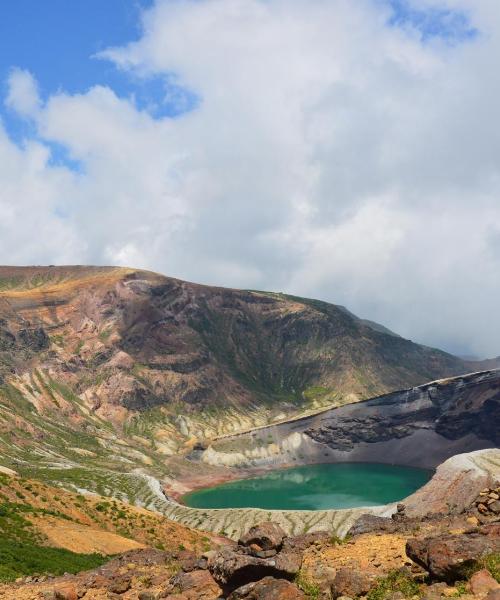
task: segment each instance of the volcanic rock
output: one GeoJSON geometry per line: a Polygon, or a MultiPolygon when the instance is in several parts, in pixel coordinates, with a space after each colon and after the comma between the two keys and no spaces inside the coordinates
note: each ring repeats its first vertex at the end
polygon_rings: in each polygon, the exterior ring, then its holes
{"type": "Polygon", "coordinates": [[[260,549],[256,551],[278,550],[281,546],[284,538],[286,534],[280,526],[272,522],[264,522],[253,527],[239,539],[239,544],[243,546],[251,547],[255,545],[260,549]]]}
{"type": "Polygon", "coordinates": [[[220,597],[221,593],[221,589],[207,570],[199,570],[186,573],[180,573],[172,578],[171,583],[176,593],[168,595],[167,598],[174,600],[214,600],[220,597]]]}
{"type": "Polygon", "coordinates": [[[276,579],[272,577],[266,577],[259,581],[248,584],[237,589],[230,594],[227,600],[301,600],[305,599],[304,593],[295,585],[283,579],[276,579]]]}
{"type": "Polygon", "coordinates": [[[406,553],[412,560],[427,570],[436,579],[452,582],[465,578],[468,570],[472,566],[484,555],[500,550],[500,522],[482,527],[478,530],[462,534],[451,534],[432,537],[409,539],[406,545],[406,553]]]}
{"type": "Polygon", "coordinates": [[[474,595],[483,595],[491,591],[500,589],[500,584],[494,579],[489,571],[484,568],[473,575],[470,580],[470,589],[474,595]]]}

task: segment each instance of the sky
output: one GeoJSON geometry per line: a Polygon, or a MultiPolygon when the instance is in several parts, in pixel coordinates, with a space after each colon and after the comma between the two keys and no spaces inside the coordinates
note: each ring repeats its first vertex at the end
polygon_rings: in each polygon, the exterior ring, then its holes
{"type": "Polygon", "coordinates": [[[500,355],[500,69],[500,4],[495,0],[139,0],[20,0],[0,3],[0,264],[114,264],[150,269],[187,280],[232,287],[281,291],[342,304],[360,316],[380,322],[408,338],[459,354],[487,357],[500,355]]]}

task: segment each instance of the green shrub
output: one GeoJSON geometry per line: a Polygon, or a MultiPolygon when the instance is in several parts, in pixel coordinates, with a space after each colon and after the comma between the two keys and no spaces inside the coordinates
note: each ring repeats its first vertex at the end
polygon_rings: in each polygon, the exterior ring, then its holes
{"type": "Polygon", "coordinates": [[[18,543],[0,538],[0,582],[12,581],[19,577],[37,574],[46,574],[61,575],[65,573],[76,573],[102,565],[108,558],[95,554],[77,554],[64,549],[44,547],[29,543],[18,543]]]}

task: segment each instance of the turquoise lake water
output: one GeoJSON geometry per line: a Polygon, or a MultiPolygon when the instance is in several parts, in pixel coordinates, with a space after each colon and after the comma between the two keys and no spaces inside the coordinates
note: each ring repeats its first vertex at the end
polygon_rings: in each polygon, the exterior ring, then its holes
{"type": "Polygon", "coordinates": [[[400,500],[417,490],[431,478],[432,471],[408,467],[381,464],[363,463],[336,463],[311,465],[288,469],[275,470],[259,477],[231,482],[189,493],[181,499],[186,506],[201,508],[261,508],[265,509],[312,510],[380,505],[400,500]]]}

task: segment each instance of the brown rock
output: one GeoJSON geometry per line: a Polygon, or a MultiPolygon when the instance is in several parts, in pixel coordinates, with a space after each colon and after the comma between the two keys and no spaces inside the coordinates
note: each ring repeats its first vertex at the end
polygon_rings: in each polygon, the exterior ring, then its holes
{"type": "Polygon", "coordinates": [[[287,578],[293,578],[299,571],[301,567],[303,558],[302,552],[295,550],[288,550],[281,552],[273,558],[268,560],[275,562],[275,567],[281,576],[287,578]]]}
{"type": "Polygon", "coordinates": [[[253,527],[239,539],[239,544],[250,547],[254,544],[260,547],[261,550],[279,549],[286,534],[280,526],[272,522],[264,522],[253,527]]]}
{"type": "Polygon", "coordinates": [[[312,545],[321,546],[328,543],[331,537],[331,534],[327,532],[311,532],[297,536],[284,538],[282,549],[285,550],[293,550],[303,552],[312,545]]]}
{"type": "Polygon", "coordinates": [[[371,588],[373,583],[373,579],[363,572],[346,567],[338,569],[331,587],[331,593],[334,600],[341,596],[347,596],[354,597],[366,594],[371,588]]]}
{"type": "Polygon", "coordinates": [[[75,586],[71,585],[65,585],[54,590],[54,600],[78,600],[77,592],[75,586]]]}
{"type": "Polygon", "coordinates": [[[408,540],[406,546],[406,553],[412,560],[424,568],[436,579],[452,582],[465,578],[471,566],[484,555],[500,550],[500,524],[493,524],[488,526],[483,526],[477,531],[454,535],[442,535],[425,538],[416,538],[408,540]]]}
{"type": "Polygon", "coordinates": [[[500,500],[495,500],[488,507],[490,511],[496,514],[500,514],[500,500]]]}
{"type": "Polygon", "coordinates": [[[200,561],[198,557],[194,552],[185,550],[178,554],[176,559],[180,566],[183,571],[187,572],[197,570],[199,569],[199,563],[200,561]]]}
{"type": "Polygon", "coordinates": [[[227,600],[304,600],[306,595],[295,585],[283,579],[275,579],[271,577],[267,577],[257,582],[251,583],[241,587],[232,592],[227,600]]]}
{"type": "Polygon", "coordinates": [[[215,600],[221,596],[221,589],[207,570],[200,570],[198,571],[192,571],[188,573],[180,573],[172,578],[171,582],[175,590],[180,592],[167,597],[172,599],[193,600],[215,600]]]}
{"type": "Polygon", "coordinates": [[[259,558],[269,558],[275,556],[277,553],[277,551],[273,549],[271,550],[264,550],[254,553],[254,557],[255,556],[259,558]]]}
{"type": "Polygon", "coordinates": [[[397,530],[397,525],[393,519],[369,514],[365,514],[360,516],[360,517],[348,531],[348,535],[352,536],[377,531],[393,532],[397,530]]]}
{"type": "Polygon", "coordinates": [[[138,593],[138,600],[158,600],[158,594],[148,591],[143,591],[138,593]]]}
{"type": "Polygon", "coordinates": [[[118,594],[122,594],[126,592],[130,589],[131,585],[131,580],[130,576],[117,576],[108,586],[108,591],[112,593],[118,594]]]}
{"type": "Polygon", "coordinates": [[[485,600],[500,600],[500,589],[496,589],[491,591],[486,595],[485,600]]]}
{"type": "Polygon", "coordinates": [[[439,600],[443,594],[444,590],[448,587],[446,583],[441,582],[429,586],[424,589],[422,596],[422,600],[439,600]]]}
{"type": "Polygon", "coordinates": [[[500,585],[492,576],[488,570],[483,569],[473,574],[470,580],[470,588],[473,594],[478,595],[483,595],[493,590],[500,589],[500,585]]]}
{"type": "Polygon", "coordinates": [[[208,559],[208,568],[215,580],[227,591],[231,591],[246,584],[253,582],[268,576],[287,579],[293,579],[300,569],[302,561],[302,553],[290,550],[281,552],[272,558],[260,558],[229,548],[225,548],[208,559]]]}

